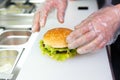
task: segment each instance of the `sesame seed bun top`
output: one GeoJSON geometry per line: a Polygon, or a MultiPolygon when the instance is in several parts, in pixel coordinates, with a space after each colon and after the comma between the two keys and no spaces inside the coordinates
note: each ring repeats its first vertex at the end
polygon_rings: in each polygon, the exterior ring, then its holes
{"type": "Polygon", "coordinates": [[[72,30],[67,28],[63,28],[59,27],[61,28],[54,28],[49,30],[44,34],[43,38],[44,44],[45,44],[54,48],[62,48],[67,47],[66,37],[72,32],[72,30]]]}

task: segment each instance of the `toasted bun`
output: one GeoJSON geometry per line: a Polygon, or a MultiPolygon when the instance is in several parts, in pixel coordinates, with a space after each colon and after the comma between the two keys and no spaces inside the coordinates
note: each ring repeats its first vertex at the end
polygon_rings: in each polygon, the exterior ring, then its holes
{"type": "Polygon", "coordinates": [[[50,30],[49,30],[44,34],[43,38],[44,44],[48,45],[54,48],[62,48],[67,47],[66,37],[72,32],[72,30],[67,28],[55,28],[50,30]]]}

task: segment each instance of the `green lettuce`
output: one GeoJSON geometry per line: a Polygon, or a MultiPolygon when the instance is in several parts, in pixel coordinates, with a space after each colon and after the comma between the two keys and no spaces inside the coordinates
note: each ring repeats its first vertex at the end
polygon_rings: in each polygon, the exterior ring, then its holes
{"type": "Polygon", "coordinates": [[[63,61],[67,59],[68,58],[73,57],[77,54],[76,49],[68,49],[67,47],[63,48],[54,48],[44,44],[43,40],[39,40],[41,41],[39,42],[40,48],[42,52],[42,54],[50,56],[51,58],[56,60],[59,61],[63,61]]]}

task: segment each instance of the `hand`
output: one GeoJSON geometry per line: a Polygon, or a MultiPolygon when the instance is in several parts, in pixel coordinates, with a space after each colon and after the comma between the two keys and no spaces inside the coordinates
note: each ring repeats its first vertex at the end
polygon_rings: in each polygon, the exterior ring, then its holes
{"type": "Polygon", "coordinates": [[[33,27],[33,32],[39,31],[41,29],[39,28],[45,26],[46,20],[49,13],[53,8],[56,8],[57,10],[57,17],[60,23],[63,23],[64,21],[64,16],[67,5],[67,0],[47,0],[43,8],[42,8],[38,10],[37,11],[35,14],[34,18],[33,27]]]}
{"type": "Polygon", "coordinates": [[[67,37],[68,46],[70,49],[77,48],[77,52],[80,54],[88,53],[98,49],[102,48],[113,38],[114,34],[118,28],[120,23],[120,13],[119,9],[115,6],[110,6],[112,7],[107,7],[100,10],[96,12],[91,15],[80,24],[76,26],[74,31],[67,37]]]}

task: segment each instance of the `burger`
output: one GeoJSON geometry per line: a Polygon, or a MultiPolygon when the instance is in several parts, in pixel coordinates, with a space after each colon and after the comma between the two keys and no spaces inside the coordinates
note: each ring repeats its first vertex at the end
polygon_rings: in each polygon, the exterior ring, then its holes
{"type": "Polygon", "coordinates": [[[40,48],[42,52],[42,54],[50,56],[51,58],[56,60],[59,61],[63,61],[71,57],[73,57],[77,54],[76,49],[70,49],[69,50],[68,45],[66,41],[66,37],[72,32],[72,30],[67,28],[60,27],[58,28],[54,28],[49,30],[44,34],[43,39],[44,40],[40,40],[40,48]]]}

